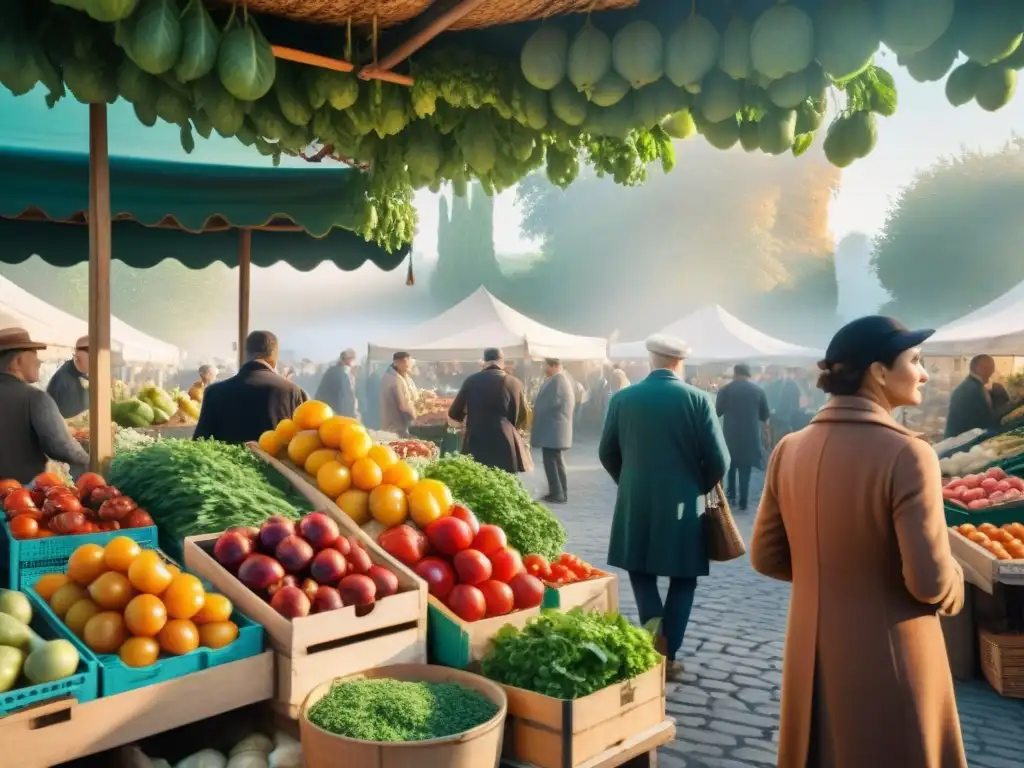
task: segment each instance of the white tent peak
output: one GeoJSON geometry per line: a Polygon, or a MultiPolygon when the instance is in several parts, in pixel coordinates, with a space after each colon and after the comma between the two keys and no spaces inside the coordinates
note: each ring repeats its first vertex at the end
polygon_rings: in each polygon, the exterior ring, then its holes
{"type": "Polygon", "coordinates": [[[1024,281],[989,303],[941,327],[924,345],[926,353],[937,355],[972,355],[985,353],[992,355],[1018,355],[1024,347],[1024,281]]]}
{"type": "Polygon", "coordinates": [[[407,351],[416,358],[427,361],[479,361],[484,348],[499,347],[508,358],[535,358],[554,357],[566,360],[605,359],[607,343],[603,338],[573,335],[550,328],[528,317],[500,301],[481,286],[470,295],[441,314],[390,339],[368,346],[371,359],[383,359],[398,351],[407,351]]]}
{"type": "MultiPolygon", "coordinates": [[[[794,362],[818,359],[821,355],[820,351],[786,342],[768,335],[740,320],[718,304],[706,306],[691,313],[661,329],[659,333],[681,339],[691,348],[690,360],[696,362],[755,362],[773,360],[781,362],[794,362]]],[[[643,340],[612,345],[611,355],[612,359],[643,359],[648,356],[643,340]]]]}

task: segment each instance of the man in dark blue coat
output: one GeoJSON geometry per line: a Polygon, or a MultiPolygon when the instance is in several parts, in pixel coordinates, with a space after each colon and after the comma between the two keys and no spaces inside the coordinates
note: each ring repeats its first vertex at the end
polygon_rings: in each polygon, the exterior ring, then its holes
{"type": "Polygon", "coordinates": [[[646,341],[653,371],[646,379],[615,394],[611,399],[599,449],[599,460],[618,486],[608,557],[609,564],[628,571],[642,623],[655,633],[669,663],[666,673],[673,677],[682,671],[682,663],[675,659],[683,643],[698,578],[709,574],[709,562],[700,524],[704,496],[723,479],[729,459],[722,431],[707,394],[683,382],[683,360],[689,352],[684,342],[657,334],[646,341]],[[658,587],[659,576],[671,579],[667,596],[663,604],[658,587]]]}
{"type": "Polygon", "coordinates": [[[738,505],[741,512],[748,508],[750,479],[753,468],[762,468],[765,449],[765,431],[770,415],[766,392],[752,381],[750,367],[745,364],[737,364],[734,368],[734,379],[719,392],[716,401],[716,413],[723,418],[723,431],[731,460],[728,472],[727,495],[730,503],[738,505]]]}

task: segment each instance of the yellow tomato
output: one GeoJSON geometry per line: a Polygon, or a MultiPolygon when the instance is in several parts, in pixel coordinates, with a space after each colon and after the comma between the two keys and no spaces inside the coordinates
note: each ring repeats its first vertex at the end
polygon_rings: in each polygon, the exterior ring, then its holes
{"type": "Polygon", "coordinates": [[[307,474],[315,477],[322,466],[337,459],[337,451],[330,448],[323,448],[313,451],[304,463],[304,468],[307,474]]]}
{"type": "Polygon", "coordinates": [[[342,435],[342,454],[351,462],[367,457],[370,451],[373,446],[373,442],[369,435],[362,427],[358,427],[350,424],[348,430],[342,435]]]}
{"type": "Polygon", "coordinates": [[[369,505],[369,494],[365,491],[357,489],[350,489],[339,496],[336,501],[337,506],[357,524],[361,526],[370,520],[369,505]]]}
{"type": "Polygon", "coordinates": [[[442,516],[446,516],[449,512],[454,500],[452,493],[445,484],[437,480],[431,479],[424,479],[419,481],[413,489],[414,492],[418,490],[425,489],[436,499],[441,510],[442,516]]]}
{"type": "Polygon", "coordinates": [[[34,586],[34,590],[44,601],[49,602],[56,591],[70,581],[69,577],[65,574],[49,573],[41,576],[36,582],[34,586]]]}
{"type": "Polygon", "coordinates": [[[300,405],[295,411],[293,415],[293,420],[298,426],[300,430],[318,430],[322,424],[334,415],[332,409],[327,404],[320,401],[310,400],[300,405]]]}
{"type": "Polygon", "coordinates": [[[327,419],[319,426],[318,430],[321,441],[326,447],[337,449],[341,449],[341,439],[344,432],[345,428],[352,420],[347,417],[335,415],[327,419]]]}
{"type": "Polygon", "coordinates": [[[419,527],[423,528],[443,516],[442,510],[436,498],[428,489],[414,488],[408,495],[408,507],[410,516],[419,527]]]}
{"type": "Polygon", "coordinates": [[[108,542],[104,549],[104,564],[111,570],[126,574],[132,562],[142,551],[138,542],[126,536],[119,536],[108,542]]]}
{"type": "Polygon", "coordinates": [[[404,493],[397,486],[389,485],[380,485],[371,492],[369,498],[370,513],[374,519],[389,528],[404,523],[408,515],[408,502],[404,493]]]}
{"type": "Polygon", "coordinates": [[[382,470],[386,470],[398,462],[399,458],[393,449],[389,446],[381,444],[376,444],[371,447],[367,455],[371,459],[380,466],[382,470]]]}
{"type": "Polygon", "coordinates": [[[299,431],[298,425],[291,419],[286,418],[280,421],[275,428],[275,432],[282,442],[282,444],[286,444],[290,442],[299,431]]]}
{"type": "Polygon", "coordinates": [[[314,452],[323,448],[317,431],[312,429],[299,432],[288,444],[287,453],[289,459],[298,467],[304,467],[306,461],[314,452]]]}
{"type": "Polygon", "coordinates": [[[283,441],[278,433],[272,430],[262,432],[258,440],[258,447],[271,456],[276,456],[281,452],[284,447],[285,441],[283,441]]]}
{"type": "Polygon", "coordinates": [[[121,661],[125,666],[134,668],[152,665],[158,660],[160,649],[159,643],[151,637],[129,637],[122,645],[118,653],[121,661]]]}
{"type": "Polygon", "coordinates": [[[410,465],[404,461],[399,461],[384,469],[382,478],[384,483],[397,486],[407,493],[412,490],[419,481],[418,472],[410,465]]]}
{"type": "Polygon", "coordinates": [[[357,460],[353,463],[350,471],[353,485],[357,488],[368,492],[381,485],[383,478],[383,474],[379,466],[369,458],[362,458],[357,460]]]}
{"type": "Polygon", "coordinates": [[[349,468],[337,461],[330,461],[320,467],[316,475],[317,487],[324,493],[332,498],[336,498],[349,489],[352,483],[351,473],[349,468]]]}

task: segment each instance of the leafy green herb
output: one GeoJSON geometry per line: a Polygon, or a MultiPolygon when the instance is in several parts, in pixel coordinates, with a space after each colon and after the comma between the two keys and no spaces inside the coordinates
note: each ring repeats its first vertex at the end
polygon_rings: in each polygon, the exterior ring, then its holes
{"type": "Polygon", "coordinates": [[[454,683],[419,683],[380,678],[346,681],[335,684],[327,694],[309,708],[308,717],[311,723],[334,734],[367,741],[397,743],[442,738],[466,732],[492,719],[498,712],[498,706],[478,692],[454,683]]]}
{"type": "Polygon", "coordinates": [[[652,635],[615,613],[585,612],[578,607],[565,614],[549,609],[527,623],[522,630],[507,625],[496,634],[492,647],[482,664],[483,675],[498,682],[560,699],[581,698],[604,688],[640,675],[656,666],[660,658],[654,648],[652,635]]]}
{"type": "Polygon", "coordinates": [[[502,528],[507,536],[509,545],[524,554],[540,554],[549,559],[557,558],[562,552],[567,538],[562,524],[547,508],[533,500],[524,485],[512,474],[482,465],[465,455],[451,455],[439,459],[424,470],[424,476],[439,480],[447,485],[456,499],[469,507],[481,522],[496,525],[502,528]]]}

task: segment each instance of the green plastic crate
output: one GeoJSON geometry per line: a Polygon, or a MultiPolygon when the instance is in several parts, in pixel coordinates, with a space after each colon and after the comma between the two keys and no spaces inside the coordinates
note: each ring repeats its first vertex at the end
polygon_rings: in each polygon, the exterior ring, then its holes
{"type": "Polygon", "coordinates": [[[80,660],[77,672],[73,675],[53,682],[16,688],[0,694],[0,718],[15,711],[56,698],[71,697],[84,704],[99,697],[99,665],[94,659],[83,653],[79,643],[46,606],[38,595],[30,591],[25,591],[33,608],[32,628],[44,639],[66,639],[72,641],[79,650],[80,660]]]}

